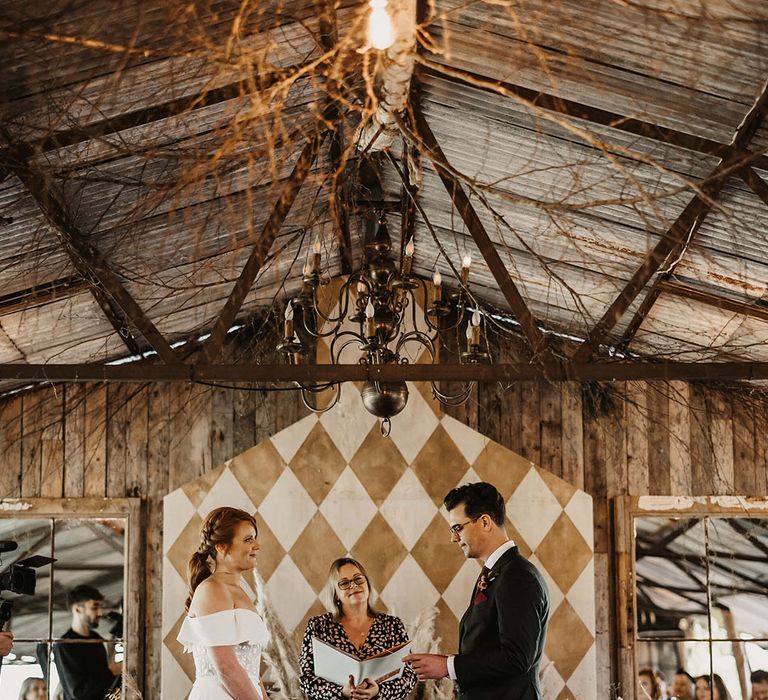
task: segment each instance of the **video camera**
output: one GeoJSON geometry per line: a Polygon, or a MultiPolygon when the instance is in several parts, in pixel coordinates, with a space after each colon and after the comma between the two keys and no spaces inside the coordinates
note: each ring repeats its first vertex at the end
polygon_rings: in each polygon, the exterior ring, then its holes
{"type": "MultiPolygon", "coordinates": [[[[23,595],[34,595],[36,586],[36,569],[56,561],[52,558],[40,555],[33,555],[11,565],[8,570],[0,574],[0,593],[7,591],[11,593],[23,595]]],[[[0,630],[9,620],[12,612],[13,602],[0,598],[0,630]]],[[[15,551],[18,547],[18,543],[10,540],[0,540],[0,554],[15,551]]]]}

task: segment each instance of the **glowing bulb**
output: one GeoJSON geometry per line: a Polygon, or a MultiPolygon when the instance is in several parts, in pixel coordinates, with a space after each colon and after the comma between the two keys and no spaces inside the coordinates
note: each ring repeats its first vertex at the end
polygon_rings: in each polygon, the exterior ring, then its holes
{"type": "Polygon", "coordinates": [[[469,323],[466,328],[466,330],[465,334],[468,341],[472,339],[473,332],[472,327],[469,323]]]}
{"type": "Polygon", "coordinates": [[[462,267],[465,268],[469,268],[471,265],[472,260],[471,255],[468,254],[463,257],[462,263],[462,267]]]}
{"type": "Polygon", "coordinates": [[[374,307],[372,302],[369,298],[367,305],[366,306],[365,312],[366,318],[371,319],[374,317],[374,307]]]}
{"type": "Polygon", "coordinates": [[[440,272],[436,270],[433,275],[433,284],[437,287],[441,286],[442,278],[440,272]]]}
{"type": "Polygon", "coordinates": [[[293,320],[294,316],[293,307],[292,309],[292,304],[289,302],[285,310],[284,318],[287,321],[293,320]]]}
{"type": "Polygon", "coordinates": [[[370,8],[367,36],[369,45],[376,49],[382,50],[391,47],[395,40],[394,29],[391,18],[387,10],[388,0],[370,0],[369,4],[370,8]]]}
{"type": "Polygon", "coordinates": [[[472,315],[471,320],[472,325],[476,327],[479,327],[481,322],[481,316],[479,312],[476,308],[472,315]]]}
{"type": "Polygon", "coordinates": [[[414,253],[415,246],[414,245],[413,238],[410,238],[405,248],[405,255],[408,257],[412,257],[414,253]]]}

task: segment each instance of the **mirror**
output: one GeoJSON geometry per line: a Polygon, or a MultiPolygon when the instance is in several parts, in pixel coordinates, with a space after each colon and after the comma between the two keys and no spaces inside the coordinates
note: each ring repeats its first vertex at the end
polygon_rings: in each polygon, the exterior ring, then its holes
{"type": "Polygon", "coordinates": [[[724,695],[722,685],[732,700],[750,700],[750,673],[759,669],[768,669],[768,518],[714,514],[713,515],[654,515],[634,517],[634,601],[635,661],[638,678],[636,697],[656,700],[654,683],[646,669],[652,669],[658,679],[671,686],[679,668],[694,677],[707,676],[698,685],[715,687],[714,699],[724,695]]]}
{"type": "Polygon", "coordinates": [[[75,511],[88,510],[70,502],[59,512],[41,513],[52,504],[38,501],[26,512],[1,512],[0,517],[0,542],[14,543],[16,548],[0,555],[0,596],[14,635],[14,647],[0,667],[0,697],[15,700],[25,687],[30,689],[24,700],[63,698],[63,685],[74,696],[103,697],[102,692],[122,688],[121,668],[126,649],[124,617],[128,576],[127,547],[128,515],[123,502],[99,501],[110,506],[96,513],[75,511]],[[44,695],[37,690],[42,684],[45,688],[44,695]]]}

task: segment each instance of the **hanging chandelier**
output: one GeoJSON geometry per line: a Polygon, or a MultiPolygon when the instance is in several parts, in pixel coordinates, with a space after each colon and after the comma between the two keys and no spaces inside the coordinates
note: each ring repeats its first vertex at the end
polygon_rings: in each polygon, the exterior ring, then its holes
{"type": "MultiPolygon", "coordinates": [[[[455,331],[466,321],[466,346],[459,356],[460,364],[490,363],[490,356],[481,346],[481,313],[474,304],[470,314],[468,286],[471,257],[465,256],[462,263],[459,291],[445,295],[440,272],[434,272],[431,286],[411,272],[414,250],[412,238],[405,246],[401,264],[396,263],[392,254],[392,245],[383,211],[378,213],[375,233],[364,247],[364,259],[361,269],[349,275],[339,289],[337,315],[325,315],[318,300],[318,289],[331,280],[321,274],[321,246],[315,242],[311,260],[304,266],[301,293],[287,303],[284,319],[284,336],[277,348],[291,364],[300,364],[311,348],[298,338],[297,324],[305,338],[329,338],[330,363],[343,364],[344,355],[352,359],[351,347],[359,352],[358,362],[367,366],[407,364],[422,351],[426,352],[430,362],[434,365],[438,360],[441,335],[455,331]],[[417,303],[417,291],[424,304],[417,303]]],[[[365,409],[380,419],[382,435],[389,435],[392,418],[403,410],[408,400],[408,388],[405,381],[383,381],[369,380],[364,383],[361,394],[365,409]]],[[[333,407],[340,398],[341,384],[299,384],[303,402],[311,411],[324,412],[333,407]],[[332,398],[318,401],[318,395],[333,390],[332,398]]],[[[469,381],[455,394],[444,393],[432,382],[432,395],[444,405],[453,406],[461,404],[469,398],[475,383],[469,381]]]]}

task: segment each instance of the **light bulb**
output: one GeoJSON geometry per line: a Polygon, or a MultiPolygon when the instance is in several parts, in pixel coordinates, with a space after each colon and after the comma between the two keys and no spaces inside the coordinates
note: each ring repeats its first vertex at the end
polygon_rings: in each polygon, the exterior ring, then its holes
{"type": "Polygon", "coordinates": [[[413,256],[415,247],[414,245],[413,238],[410,238],[405,248],[405,254],[408,258],[409,257],[413,256]]]}
{"type": "Polygon", "coordinates": [[[471,255],[468,254],[463,257],[462,263],[462,267],[465,268],[469,268],[471,265],[472,260],[471,255]]]}
{"type": "Polygon", "coordinates": [[[294,316],[294,314],[291,301],[290,301],[286,307],[284,317],[286,321],[288,321],[293,320],[294,316]]]}
{"type": "Polygon", "coordinates": [[[321,244],[319,239],[316,239],[313,245],[313,251],[316,255],[321,253],[321,244]]]}
{"type": "Polygon", "coordinates": [[[382,50],[390,47],[395,41],[394,29],[391,18],[387,10],[388,0],[370,0],[369,4],[370,8],[367,36],[369,45],[376,49],[382,50]]]}
{"type": "Polygon", "coordinates": [[[436,270],[433,275],[433,284],[437,287],[441,286],[442,278],[440,272],[436,270]]]}
{"type": "Polygon", "coordinates": [[[475,310],[472,315],[471,320],[472,325],[476,327],[479,327],[481,322],[481,316],[479,310],[475,309],[475,310]]]}
{"type": "Polygon", "coordinates": [[[471,340],[473,332],[471,324],[467,324],[465,335],[466,335],[467,340],[471,340]]]}
{"type": "Polygon", "coordinates": [[[369,298],[367,305],[366,304],[365,314],[368,319],[372,319],[374,316],[374,307],[372,302],[369,298]]]}

